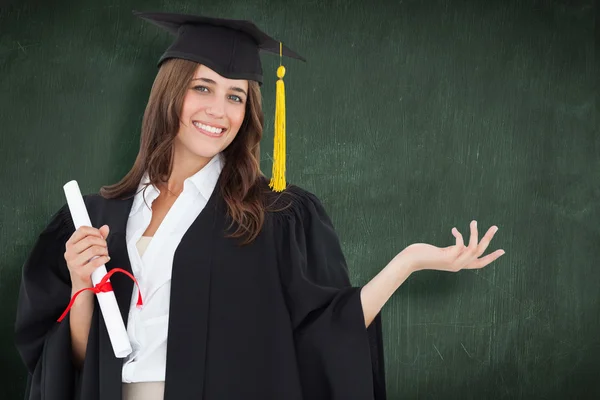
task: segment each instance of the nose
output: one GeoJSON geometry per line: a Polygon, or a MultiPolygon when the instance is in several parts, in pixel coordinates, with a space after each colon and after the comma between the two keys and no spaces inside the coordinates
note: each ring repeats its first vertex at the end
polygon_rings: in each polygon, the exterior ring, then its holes
{"type": "Polygon", "coordinates": [[[215,118],[220,118],[224,116],[224,100],[214,99],[214,101],[206,107],[206,113],[211,116],[215,118]]]}

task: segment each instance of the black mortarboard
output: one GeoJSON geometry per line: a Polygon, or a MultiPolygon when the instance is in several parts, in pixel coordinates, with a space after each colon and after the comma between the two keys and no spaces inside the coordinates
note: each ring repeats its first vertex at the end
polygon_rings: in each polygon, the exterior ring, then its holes
{"type": "MultiPolygon", "coordinates": [[[[133,11],[134,15],[144,19],[166,30],[176,36],[175,40],[161,57],[158,64],[169,58],[181,58],[197,62],[205,65],[226,78],[254,80],[262,84],[262,68],[259,54],[260,50],[280,54],[280,42],[272,38],[262,31],[253,23],[249,21],[170,13],[150,12],[141,12],[133,11]]],[[[307,61],[285,46],[281,45],[281,55],[307,61]]]]}

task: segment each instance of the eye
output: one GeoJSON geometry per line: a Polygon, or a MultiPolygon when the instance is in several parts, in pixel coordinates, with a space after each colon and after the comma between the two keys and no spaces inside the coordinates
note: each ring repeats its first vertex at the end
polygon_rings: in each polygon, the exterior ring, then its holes
{"type": "Polygon", "coordinates": [[[243,103],[243,99],[239,96],[235,95],[231,95],[228,97],[236,102],[241,103],[243,103]]]}
{"type": "Polygon", "coordinates": [[[200,86],[195,86],[193,89],[201,92],[205,90],[208,91],[208,88],[204,86],[198,85],[200,86]]]}

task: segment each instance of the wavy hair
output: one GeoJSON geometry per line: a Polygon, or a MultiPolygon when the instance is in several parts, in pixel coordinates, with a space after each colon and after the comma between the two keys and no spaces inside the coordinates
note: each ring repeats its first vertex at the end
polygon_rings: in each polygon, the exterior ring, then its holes
{"type": "MultiPolygon", "coordinates": [[[[142,123],[139,152],[131,169],[119,182],[112,185],[103,186],[100,191],[101,196],[108,199],[133,197],[145,172],[148,172],[150,184],[158,185],[168,182],[173,166],[173,144],[180,127],[180,117],[185,94],[199,64],[194,62],[182,59],[169,59],[163,63],[159,69],[151,90],[142,123]]],[[[260,88],[257,82],[248,81],[248,96],[244,119],[239,131],[234,139],[223,152],[225,160],[218,187],[227,205],[227,211],[232,220],[230,227],[236,222],[239,228],[228,237],[238,237],[247,236],[242,245],[250,244],[259,233],[264,223],[265,215],[265,191],[260,179],[265,179],[260,169],[260,141],[262,137],[264,118],[262,107],[260,88]]]]}

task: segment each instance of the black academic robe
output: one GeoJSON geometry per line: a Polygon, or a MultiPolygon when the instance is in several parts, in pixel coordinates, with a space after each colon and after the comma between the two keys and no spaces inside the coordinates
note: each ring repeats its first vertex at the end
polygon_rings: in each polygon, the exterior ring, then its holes
{"type": "MultiPolygon", "coordinates": [[[[240,239],[225,238],[225,234],[234,231],[226,214],[226,206],[217,186],[206,206],[185,234],[175,253],[172,273],[165,384],[165,400],[201,399],[206,400],[280,400],[350,400],[385,399],[384,364],[380,315],[366,330],[360,297],[360,288],[351,286],[340,244],[331,222],[319,200],[313,194],[293,185],[278,199],[281,205],[292,204],[284,210],[266,213],[264,227],[252,245],[239,246],[240,239]]],[[[38,239],[24,266],[16,319],[16,344],[29,373],[26,399],[65,400],[121,400],[122,360],[114,356],[105,324],[96,299],[83,368],[79,371],[72,366],[69,318],[56,322],[70,300],[71,284],[64,257],[65,243],[75,230],[68,208],[65,204],[53,217],[38,239]]],[[[132,272],[126,246],[126,225],[133,200],[105,199],[95,193],[84,198],[93,226],[109,225],[108,247],[111,258],[107,270],[118,267],[132,272]]],[[[133,283],[125,274],[114,274],[111,281],[123,320],[127,323],[133,283]]]]}

